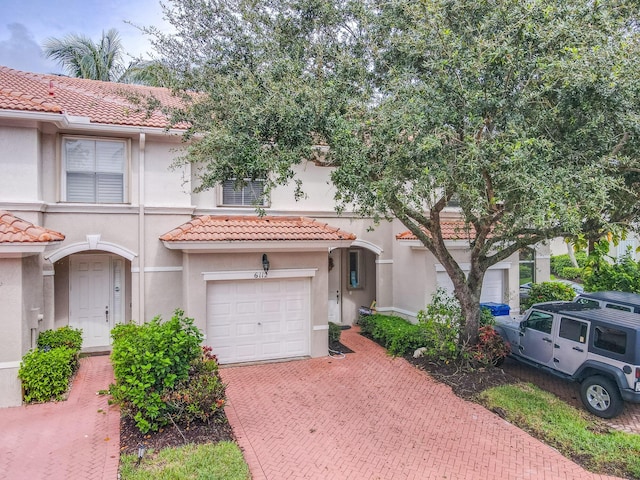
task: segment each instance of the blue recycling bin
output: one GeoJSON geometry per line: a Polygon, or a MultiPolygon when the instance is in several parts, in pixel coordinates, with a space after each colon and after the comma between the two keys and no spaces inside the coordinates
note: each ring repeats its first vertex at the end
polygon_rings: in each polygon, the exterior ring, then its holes
{"type": "Polygon", "coordinates": [[[480,304],[481,308],[488,308],[493,316],[501,316],[510,314],[510,305],[506,304],[491,302],[482,302],[480,304]]]}

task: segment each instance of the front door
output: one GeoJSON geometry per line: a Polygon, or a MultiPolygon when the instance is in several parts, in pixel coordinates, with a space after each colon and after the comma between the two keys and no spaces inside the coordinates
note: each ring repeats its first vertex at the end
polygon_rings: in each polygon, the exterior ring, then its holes
{"type": "Polygon", "coordinates": [[[108,346],[110,342],[110,333],[115,321],[120,317],[122,278],[122,259],[112,259],[110,255],[98,254],[76,255],[71,257],[69,320],[69,326],[82,329],[83,348],[102,346],[108,346]]]}
{"type": "Polygon", "coordinates": [[[328,292],[328,321],[338,324],[341,323],[341,285],[340,281],[341,277],[341,263],[340,265],[341,251],[338,249],[334,249],[329,255],[328,292]]]}

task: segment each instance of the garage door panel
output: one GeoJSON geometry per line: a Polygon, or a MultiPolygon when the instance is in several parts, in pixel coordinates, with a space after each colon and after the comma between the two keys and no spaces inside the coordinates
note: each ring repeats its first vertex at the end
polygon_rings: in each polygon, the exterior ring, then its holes
{"type": "MultiPolygon", "coordinates": [[[[481,302],[488,302],[503,303],[504,299],[503,291],[504,289],[504,269],[496,269],[494,270],[488,270],[485,275],[481,293],[481,302]]],[[[437,285],[452,295],[454,290],[453,283],[446,272],[437,272],[437,285]]]]}
{"type": "Polygon", "coordinates": [[[221,363],[230,363],[263,360],[309,355],[310,318],[309,279],[305,278],[283,279],[221,281],[209,282],[207,293],[207,339],[221,363]]]}

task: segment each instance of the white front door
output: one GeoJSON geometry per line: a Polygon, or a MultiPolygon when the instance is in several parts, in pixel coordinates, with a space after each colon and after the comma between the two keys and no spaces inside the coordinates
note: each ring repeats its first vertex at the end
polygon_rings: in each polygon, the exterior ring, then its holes
{"type": "Polygon", "coordinates": [[[231,363],[304,356],[309,355],[310,343],[310,283],[308,278],[216,281],[209,282],[207,292],[207,336],[206,343],[211,346],[220,363],[231,363]]]}
{"type": "Polygon", "coordinates": [[[341,250],[335,248],[329,255],[328,291],[328,321],[338,324],[341,323],[341,278],[341,250]]]}
{"type": "Polygon", "coordinates": [[[110,342],[110,332],[114,324],[114,320],[118,320],[121,315],[122,293],[122,261],[117,259],[112,263],[110,255],[93,255],[75,255],[71,257],[70,286],[69,323],[71,327],[82,329],[83,347],[109,346],[110,342]],[[114,291],[117,295],[115,300],[119,305],[114,305],[114,291]]]}

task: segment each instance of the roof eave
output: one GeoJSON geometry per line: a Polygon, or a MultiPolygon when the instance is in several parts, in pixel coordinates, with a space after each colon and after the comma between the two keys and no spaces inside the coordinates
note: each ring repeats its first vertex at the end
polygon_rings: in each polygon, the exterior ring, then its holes
{"type": "Polygon", "coordinates": [[[55,245],[59,241],[54,241],[50,242],[22,242],[0,243],[0,258],[19,258],[36,255],[43,253],[49,245],[55,245]]]}
{"type": "Polygon", "coordinates": [[[347,248],[354,242],[354,238],[347,240],[306,240],[302,241],[288,240],[260,241],[167,241],[162,241],[166,248],[173,250],[181,250],[186,253],[237,253],[260,252],[294,251],[298,252],[319,251],[326,251],[337,248],[347,248]]]}

